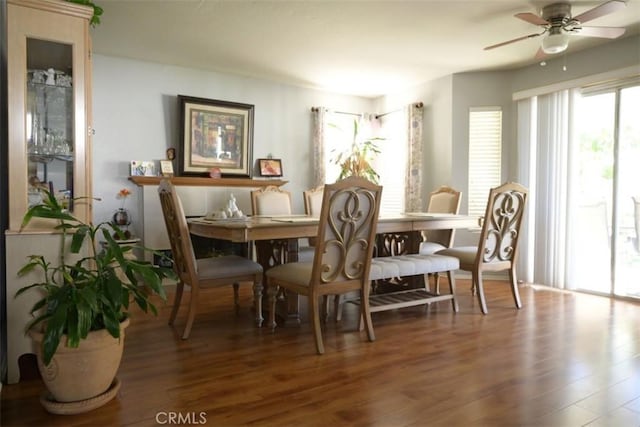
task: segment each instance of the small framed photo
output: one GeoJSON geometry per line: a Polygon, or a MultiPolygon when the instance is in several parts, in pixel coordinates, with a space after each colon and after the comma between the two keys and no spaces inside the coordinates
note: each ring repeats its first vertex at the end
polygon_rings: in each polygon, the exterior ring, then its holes
{"type": "Polygon", "coordinates": [[[162,176],[166,177],[170,177],[174,175],[173,164],[174,163],[170,160],[161,160],[160,163],[161,170],[162,176]]]}
{"type": "Polygon", "coordinates": [[[130,173],[131,176],[156,176],[156,166],[154,161],[147,161],[131,160],[130,173]]]}
{"type": "Polygon", "coordinates": [[[268,159],[258,159],[259,167],[259,175],[262,177],[282,177],[282,164],[281,159],[272,159],[266,158],[268,159]]]}

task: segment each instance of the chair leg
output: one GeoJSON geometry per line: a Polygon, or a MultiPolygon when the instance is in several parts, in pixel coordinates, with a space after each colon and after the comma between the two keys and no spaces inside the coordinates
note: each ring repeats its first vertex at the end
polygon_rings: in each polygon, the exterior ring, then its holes
{"type": "MultiPolygon", "coordinates": [[[[430,283],[432,274],[430,273],[425,273],[427,274],[423,274],[423,278],[425,290],[427,293],[431,293],[431,285],[430,283]]],[[[425,311],[429,311],[431,303],[429,302],[424,305],[424,307],[425,311]]]]}
{"type": "Polygon", "coordinates": [[[482,276],[482,272],[478,271],[473,273],[473,277],[475,277],[475,286],[481,308],[482,314],[488,314],[484,292],[483,287],[482,276]]]}
{"type": "Polygon", "coordinates": [[[322,310],[323,315],[322,317],[322,321],[326,323],[329,317],[329,301],[330,295],[324,295],[323,297],[322,310]]]}
{"type": "Polygon", "coordinates": [[[423,275],[425,289],[427,292],[431,292],[430,282],[430,278],[431,274],[428,273],[423,275]]]}
{"type": "Polygon", "coordinates": [[[428,274],[424,274],[424,278],[425,290],[430,293],[431,293],[431,279],[433,276],[434,286],[434,290],[436,294],[440,294],[439,285],[439,273],[426,273],[428,274]]]}
{"type": "Polygon", "coordinates": [[[519,294],[517,283],[517,277],[514,264],[509,270],[509,274],[511,285],[512,294],[515,302],[516,307],[519,309],[523,306],[522,305],[519,294]]]}
{"type": "Polygon", "coordinates": [[[233,283],[234,300],[234,304],[236,316],[238,314],[240,310],[239,297],[239,284],[237,283],[233,283]]]}
{"type": "Polygon", "coordinates": [[[375,335],[374,333],[371,315],[369,298],[370,288],[370,283],[369,285],[365,285],[365,287],[360,293],[361,306],[360,322],[363,323],[366,328],[369,341],[375,341],[375,335]]]}
{"type": "Polygon", "coordinates": [[[256,315],[255,319],[257,327],[261,327],[264,320],[262,310],[262,301],[263,287],[262,283],[261,276],[259,276],[254,279],[253,289],[254,299],[254,307],[256,315]]]}
{"type": "Polygon", "coordinates": [[[174,304],[169,318],[168,324],[172,326],[174,322],[181,303],[184,288],[184,284],[181,280],[177,283],[174,300],[174,304]]]}
{"type": "Polygon", "coordinates": [[[324,354],[324,349],[322,337],[322,333],[320,319],[320,306],[319,299],[317,296],[311,295],[309,297],[310,312],[310,316],[311,324],[314,335],[317,352],[319,354],[324,354]]]}
{"type": "Polygon", "coordinates": [[[269,319],[268,326],[273,330],[275,330],[276,326],[275,316],[276,312],[276,303],[279,286],[273,283],[268,283],[267,288],[267,292],[270,309],[269,314],[269,319]]]}
{"type": "Polygon", "coordinates": [[[199,291],[199,286],[192,284],[191,289],[191,293],[189,305],[189,309],[187,317],[187,322],[181,339],[188,339],[194,321],[197,308],[198,299],[199,291]]]}
{"type": "Polygon", "coordinates": [[[337,322],[341,321],[342,317],[342,312],[344,303],[343,300],[343,296],[340,294],[334,296],[334,303],[335,321],[337,322]]]}
{"type": "Polygon", "coordinates": [[[455,292],[455,279],[454,272],[452,271],[447,271],[447,276],[449,283],[450,292],[453,298],[452,301],[452,306],[453,310],[457,313],[459,311],[459,307],[457,299],[455,292]]]}

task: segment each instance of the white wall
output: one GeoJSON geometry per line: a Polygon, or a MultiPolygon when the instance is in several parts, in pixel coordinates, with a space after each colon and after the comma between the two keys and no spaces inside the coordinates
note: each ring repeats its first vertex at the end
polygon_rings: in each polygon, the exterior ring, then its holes
{"type": "Polygon", "coordinates": [[[452,76],[450,75],[411,88],[405,91],[379,98],[376,103],[376,111],[382,113],[393,111],[415,102],[422,102],[424,116],[423,131],[423,200],[426,208],[427,194],[442,185],[453,185],[452,164],[453,160],[452,141],[452,76]]]}
{"type": "MultiPolygon", "coordinates": [[[[94,220],[107,220],[119,204],[114,195],[123,187],[136,188],[127,180],[129,160],[157,160],[165,158],[165,149],[178,143],[178,112],[176,95],[180,94],[245,103],[255,104],[254,159],[270,154],[283,160],[284,179],[291,181],[284,187],[293,192],[295,209],[301,212],[303,208],[301,192],[312,182],[312,164],[310,144],[311,124],[310,106],[324,106],[343,111],[389,112],[413,102],[424,102],[424,143],[423,198],[438,185],[448,184],[467,192],[467,155],[468,109],[473,106],[498,105],[503,107],[504,121],[505,161],[504,180],[514,179],[515,106],[510,97],[515,92],[640,64],[640,36],[632,36],[600,47],[569,54],[548,61],[545,68],[537,64],[513,71],[464,73],[447,76],[375,100],[334,94],[261,80],[165,65],[98,55],[94,57],[93,89],[94,125],[97,132],[94,138],[94,196],[104,198],[94,209],[94,220]],[[567,64],[567,71],[562,71],[562,64],[567,64]]],[[[132,210],[135,233],[141,232],[136,223],[140,192],[136,191],[127,205],[132,210]]],[[[463,196],[462,212],[466,212],[466,201],[463,196]]]]}
{"type": "Polygon", "coordinates": [[[640,35],[635,35],[611,42],[601,46],[569,54],[552,57],[546,61],[547,65],[543,67],[538,64],[533,65],[513,71],[512,92],[516,92],[536,88],[603,73],[614,70],[640,65],[640,35]],[[563,65],[566,65],[566,71],[563,70],[563,65]]]}
{"type": "Polygon", "coordinates": [[[121,203],[116,197],[117,192],[125,186],[135,191],[126,204],[133,217],[133,231],[139,236],[142,231],[140,221],[141,193],[132,182],[128,181],[130,160],[159,160],[165,158],[167,148],[178,145],[179,128],[178,94],[251,104],[255,106],[253,159],[270,155],[283,160],[283,179],[290,181],[284,188],[292,192],[295,212],[303,212],[302,192],[312,184],[311,133],[311,106],[320,106],[355,112],[372,111],[373,100],[365,98],[340,95],[260,80],[192,69],[100,55],[95,55],[93,63],[93,126],[96,130],[93,142],[93,193],[103,201],[95,204],[94,221],[109,220],[113,212],[121,203]]]}

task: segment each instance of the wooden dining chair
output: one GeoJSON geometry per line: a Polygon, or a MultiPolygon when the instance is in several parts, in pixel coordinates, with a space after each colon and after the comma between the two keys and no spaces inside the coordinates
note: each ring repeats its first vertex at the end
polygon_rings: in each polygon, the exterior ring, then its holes
{"type": "MultiPolygon", "coordinates": [[[[267,186],[262,188],[251,191],[251,202],[253,215],[269,216],[292,215],[292,201],[290,192],[276,186],[267,186]]],[[[298,261],[309,261],[312,259],[314,250],[298,239],[297,252],[298,261]]],[[[284,240],[277,246],[281,249],[276,252],[280,259],[274,260],[274,264],[277,264],[289,262],[289,244],[288,240],[284,240]]],[[[275,254],[270,254],[272,258],[275,254]]]]}
{"type": "Polygon", "coordinates": [[[472,288],[477,295],[483,315],[488,313],[484,292],[482,275],[486,271],[499,271],[508,270],[512,293],[517,309],[522,307],[517,285],[516,263],[518,254],[519,239],[528,192],[526,188],[517,183],[506,183],[498,187],[491,189],[488,200],[478,246],[454,247],[438,251],[437,254],[457,257],[460,261],[460,269],[472,272],[472,288]]]}
{"type": "MultiPolygon", "coordinates": [[[[427,209],[427,213],[458,214],[461,202],[461,192],[448,186],[442,186],[430,193],[427,209]]],[[[423,240],[420,244],[419,249],[419,254],[424,255],[429,255],[434,254],[438,251],[451,247],[453,243],[455,235],[455,229],[446,229],[444,230],[425,230],[421,232],[423,240]]],[[[440,286],[439,282],[440,276],[439,272],[434,274],[425,276],[425,286],[429,290],[429,277],[434,276],[434,286],[435,292],[439,294],[440,290],[440,286]]]]}
{"type": "Polygon", "coordinates": [[[324,184],[307,190],[306,189],[303,193],[305,212],[308,215],[315,217],[319,217],[322,206],[323,197],[324,189],[324,184]]]}
{"type": "Polygon", "coordinates": [[[276,326],[275,315],[277,291],[283,288],[309,298],[310,318],[315,339],[316,349],[319,354],[324,353],[320,319],[320,298],[326,295],[337,295],[358,290],[362,302],[361,311],[370,341],[375,339],[371,317],[368,297],[370,288],[369,273],[374,244],[382,187],[360,177],[349,177],[324,187],[314,258],[312,262],[299,262],[280,265],[266,271],[267,289],[270,305],[269,324],[274,330],[276,326]]]}
{"type": "Polygon", "coordinates": [[[233,285],[235,310],[239,312],[239,283],[252,283],[256,316],[256,322],[260,327],[262,323],[262,280],[263,270],[260,264],[243,257],[233,255],[196,259],[181,201],[170,181],[164,178],[160,183],[158,189],[163,215],[169,238],[173,260],[173,268],[179,279],[176,289],[174,303],[169,320],[169,325],[173,325],[181,302],[185,285],[190,287],[190,299],[186,323],[182,337],[183,340],[189,337],[198,307],[198,301],[201,288],[233,285]]]}
{"type": "MultiPolygon", "coordinates": [[[[324,184],[304,191],[303,195],[305,214],[314,217],[319,217],[322,205],[322,200],[324,188],[324,184]]],[[[308,244],[312,249],[315,245],[316,237],[308,237],[308,244]]]]}
{"type": "Polygon", "coordinates": [[[292,204],[291,193],[277,186],[270,185],[251,191],[251,201],[252,211],[254,215],[261,215],[265,216],[274,215],[292,215],[292,204]]]}
{"type": "MultiPolygon", "coordinates": [[[[315,217],[319,217],[322,206],[323,195],[324,191],[324,184],[304,191],[303,194],[305,213],[310,216],[315,217]]],[[[324,315],[325,322],[329,316],[329,302],[332,298],[334,302],[334,309],[336,320],[340,320],[342,314],[338,311],[340,308],[340,295],[325,295],[323,298],[323,307],[322,311],[324,315]]],[[[309,237],[308,239],[309,249],[314,250],[316,243],[316,237],[309,237]]]]}

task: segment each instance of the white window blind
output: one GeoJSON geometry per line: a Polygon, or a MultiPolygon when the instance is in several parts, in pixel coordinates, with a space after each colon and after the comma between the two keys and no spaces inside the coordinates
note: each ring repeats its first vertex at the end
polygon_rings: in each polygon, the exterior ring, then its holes
{"type": "Polygon", "coordinates": [[[502,112],[499,107],[487,107],[485,108],[471,108],[469,114],[469,175],[468,214],[474,216],[481,216],[485,214],[487,200],[490,189],[501,184],[502,112]]]}
{"type": "Polygon", "coordinates": [[[407,116],[402,112],[394,112],[383,117],[381,121],[381,135],[384,139],[377,144],[381,152],[375,162],[375,167],[380,176],[380,183],[383,187],[382,198],[380,209],[381,214],[391,213],[389,214],[405,212],[405,192],[408,158],[407,116]]]}

